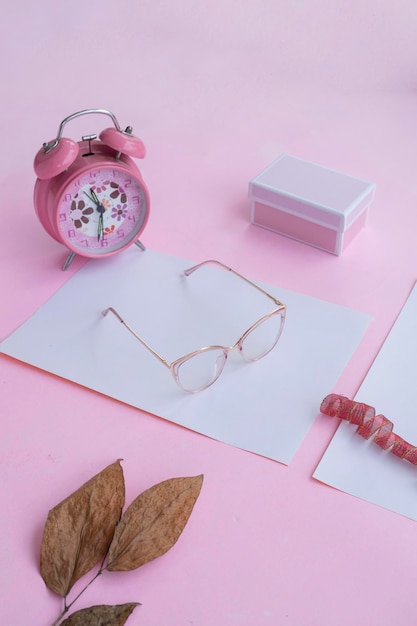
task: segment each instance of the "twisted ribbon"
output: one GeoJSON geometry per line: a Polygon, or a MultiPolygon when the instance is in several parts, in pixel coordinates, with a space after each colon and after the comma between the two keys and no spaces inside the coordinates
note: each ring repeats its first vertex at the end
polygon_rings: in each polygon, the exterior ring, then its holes
{"type": "Polygon", "coordinates": [[[356,402],[344,396],[335,394],[330,394],[324,398],[319,409],[322,413],[331,417],[337,417],[345,420],[358,427],[356,432],[367,440],[374,436],[373,441],[384,450],[389,450],[392,454],[417,466],[417,447],[411,445],[398,435],[393,432],[393,423],[383,415],[377,415],[374,408],[363,403],[356,402]]]}

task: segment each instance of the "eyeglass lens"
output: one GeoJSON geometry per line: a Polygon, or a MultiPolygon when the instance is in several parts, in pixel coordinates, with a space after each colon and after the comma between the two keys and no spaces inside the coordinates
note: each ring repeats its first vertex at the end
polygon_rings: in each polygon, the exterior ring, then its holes
{"type": "Polygon", "coordinates": [[[264,318],[244,336],[240,343],[241,354],[244,359],[248,361],[254,361],[260,359],[271,351],[276,344],[281,334],[284,318],[283,312],[279,311],[264,318]]]}
{"type": "Polygon", "coordinates": [[[196,353],[180,363],[176,372],[177,381],[184,390],[192,392],[201,390],[212,384],[220,375],[224,367],[227,357],[227,351],[220,347],[215,347],[196,353]]]}

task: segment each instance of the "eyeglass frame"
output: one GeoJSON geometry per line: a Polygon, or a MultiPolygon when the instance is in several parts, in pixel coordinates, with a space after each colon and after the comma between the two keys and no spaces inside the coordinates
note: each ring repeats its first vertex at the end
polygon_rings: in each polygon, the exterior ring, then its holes
{"type": "Polygon", "coordinates": [[[206,389],[218,380],[224,369],[229,353],[238,348],[243,359],[248,362],[256,362],[271,352],[278,342],[282,332],[285,323],[287,307],[286,305],[258,285],[247,278],[230,267],[215,259],[208,259],[184,270],[183,274],[187,277],[195,271],[208,264],[215,264],[230,272],[244,281],[272,300],[276,306],[274,310],[264,315],[260,318],[245,331],[233,345],[229,347],[218,345],[206,346],[191,352],[171,362],[168,361],[155,350],[125,321],[115,308],[111,306],[102,311],[102,316],[106,317],[110,311],[134,337],[152,354],[165,366],[169,369],[176,383],[180,389],[188,393],[197,393],[206,389]],[[224,360],[221,368],[218,374],[208,383],[196,389],[186,389],[180,382],[178,371],[180,366],[185,362],[202,353],[216,349],[222,350],[224,355],[224,360]],[[242,344],[246,337],[257,327],[269,318],[281,312],[281,325],[275,341],[271,348],[258,357],[250,359],[245,358],[242,348],[242,344]]]}

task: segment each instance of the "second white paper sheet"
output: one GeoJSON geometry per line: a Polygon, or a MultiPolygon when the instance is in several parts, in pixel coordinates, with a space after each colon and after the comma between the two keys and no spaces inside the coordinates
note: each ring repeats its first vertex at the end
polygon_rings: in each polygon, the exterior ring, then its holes
{"type": "Polygon", "coordinates": [[[223,442],[288,464],[317,415],[322,397],[331,390],[359,343],[370,320],[368,315],[343,307],[269,285],[263,287],[288,306],[287,319],[281,338],[274,351],[256,363],[245,363],[235,349],[231,354],[221,377],[213,386],[199,393],[189,395],[178,388],[169,371],[149,352],[112,316],[102,317],[102,310],[112,306],[156,351],[170,362],[191,351],[207,345],[233,345],[242,333],[262,315],[273,309],[273,303],[261,293],[232,274],[216,267],[205,266],[187,278],[182,271],[195,263],[149,250],[140,253],[135,247],[116,257],[89,262],[26,322],[1,343],[1,351],[17,359],[223,442]]]}
{"type": "MultiPolygon", "coordinates": [[[[315,478],[338,489],[383,507],[417,521],[417,468],[411,464],[378,447],[372,439],[366,440],[356,433],[356,426],[342,422],[314,474],[315,478]]],[[[395,433],[413,445],[417,445],[417,386],[416,382],[417,364],[417,289],[415,285],[413,290],[370,369],[355,398],[356,401],[365,403],[375,408],[377,414],[382,414],[393,422],[395,433]]]]}

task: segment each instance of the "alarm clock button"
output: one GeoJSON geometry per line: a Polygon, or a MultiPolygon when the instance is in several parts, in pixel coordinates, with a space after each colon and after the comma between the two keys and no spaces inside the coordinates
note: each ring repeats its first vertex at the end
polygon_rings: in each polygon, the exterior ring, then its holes
{"type": "Polygon", "coordinates": [[[129,156],[139,158],[144,158],[146,154],[146,150],[143,141],[137,137],[126,132],[123,132],[112,127],[102,131],[99,136],[100,139],[103,143],[119,152],[126,154],[129,156]]]}
{"type": "Polygon", "coordinates": [[[39,179],[51,179],[64,171],[73,163],[78,155],[79,151],[78,143],[71,139],[67,138],[61,138],[55,148],[46,153],[42,147],[36,155],[34,161],[34,171],[39,179]]]}

